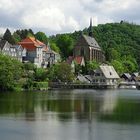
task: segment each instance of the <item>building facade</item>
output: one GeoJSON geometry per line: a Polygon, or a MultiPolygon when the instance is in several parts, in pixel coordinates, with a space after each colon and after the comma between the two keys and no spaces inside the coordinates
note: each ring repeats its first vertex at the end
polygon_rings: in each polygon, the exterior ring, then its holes
{"type": "Polygon", "coordinates": [[[94,84],[104,85],[113,86],[117,86],[118,82],[118,81],[120,78],[116,71],[115,70],[113,66],[108,66],[110,65],[102,64],[104,65],[100,65],[100,67],[96,70],[95,70],[93,75],[92,76],[93,81],[91,82],[94,84]]]}
{"type": "Polygon", "coordinates": [[[0,40],[0,50],[2,54],[10,56],[20,61],[21,63],[22,61],[23,56],[26,56],[26,54],[24,54],[25,50],[23,49],[21,45],[11,45],[8,41],[2,40],[0,40]]]}
{"type": "Polygon", "coordinates": [[[29,37],[24,39],[20,42],[19,41],[19,45],[21,45],[25,50],[26,48],[26,57],[24,57],[24,61],[28,61],[34,63],[37,67],[41,67],[42,66],[43,58],[43,49],[46,45],[33,37],[29,37]]]}
{"type": "Polygon", "coordinates": [[[8,44],[8,41],[4,40],[0,40],[0,51],[2,54],[12,56],[13,55],[10,49],[12,46],[9,42],[8,44]]]}
{"type": "Polygon", "coordinates": [[[42,42],[41,42],[33,37],[29,37],[25,39],[18,43],[25,49],[26,49],[26,58],[25,56],[24,61],[28,61],[34,63],[37,67],[41,67],[45,68],[49,67],[49,66],[54,64],[60,60],[60,55],[52,50],[51,49],[48,42],[48,45],[47,45],[42,42]]]}

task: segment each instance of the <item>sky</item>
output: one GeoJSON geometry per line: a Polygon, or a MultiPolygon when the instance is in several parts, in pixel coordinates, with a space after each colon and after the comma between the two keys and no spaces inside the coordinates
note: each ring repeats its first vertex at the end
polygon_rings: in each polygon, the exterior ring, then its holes
{"type": "Polygon", "coordinates": [[[96,26],[99,24],[102,24],[115,22],[119,22],[123,20],[131,22],[138,24],[140,24],[140,0],[0,0],[0,33],[4,33],[7,28],[9,28],[12,32],[18,29],[28,29],[30,28],[35,32],[41,31],[46,33],[47,35],[51,35],[61,33],[67,33],[76,31],[81,30],[89,26],[89,21],[92,17],[93,25],[96,26]]]}

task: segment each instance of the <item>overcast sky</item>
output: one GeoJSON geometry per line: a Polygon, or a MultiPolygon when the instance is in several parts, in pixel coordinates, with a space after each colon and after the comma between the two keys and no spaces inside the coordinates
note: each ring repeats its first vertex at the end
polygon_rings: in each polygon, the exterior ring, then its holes
{"type": "Polygon", "coordinates": [[[113,22],[119,22],[122,20],[124,20],[135,23],[140,24],[140,0],[0,0],[0,33],[4,32],[6,28],[8,28],[12,31],[19,29],[31,28],[34,32],[41,31],[42,31],[49,35],[60,33],[70,32],[74,32],[76,30],[84,29],[84,28],[89,26],[89,20],[91,16],[93,20],[93,25],[95,25],[113,22]]]}

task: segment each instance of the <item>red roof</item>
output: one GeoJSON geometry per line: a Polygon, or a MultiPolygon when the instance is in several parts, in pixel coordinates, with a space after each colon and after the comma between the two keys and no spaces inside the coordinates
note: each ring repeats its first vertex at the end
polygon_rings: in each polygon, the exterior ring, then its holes
{"type": "Polygon", "coordinates": [[[76,56],[74,59],[74,60],[76,63],[81,65],[83,57],[79,56],[76,56]]]}
{"type": "Polygon", "coordinates": [[[69,56],[68,60],[67,58],[67,63],[69,64],[73,63],[71,62],[74,61],[78,64],[81,65],[83,58],[82,56],[78,56],[74,57],[73,56],[69,56]]]}
{"type": "Polygon", "coordinates": [[[29,51],[35,50],[37,48],[35,47],[44,46],[46,45],[42,42],[38,40],[33,37],[28,37],[22,40],[22,41],[17,44],[19,44],[23,47],[27,49],[29,51]]]}

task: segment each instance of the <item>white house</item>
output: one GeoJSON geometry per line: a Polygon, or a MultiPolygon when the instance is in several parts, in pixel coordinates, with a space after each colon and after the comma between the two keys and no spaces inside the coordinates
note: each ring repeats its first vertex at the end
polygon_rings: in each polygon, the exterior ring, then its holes
{"type": "Polygon", "coordinates": [[[19,45],[20,45],[24,48],[26,49],[26,57],[24,57],[24,61],[28,61],[33,63],[38,67],[42,67],[43,59],[43,49],[46,45],[33,37],[27,37],[27,38],[23,40],[20,42],[19,41],[19,45]]]}
{"type": "Polygon", "coordinates": [[[0,40],[0,52],[3,54],[7,55],[12,56],[10,49],[11,46],[12,48],[12,46],[8,41],[4,40],[0,40]]]}
{"type": "Polygon", "coordinates": [[[60,54],[57,53],[51,49],[49,44],[49,42],[47,46],[43,48],[43,63],[42,64],[44,65],[41,65],[45,68],[50,66],[60,61],[60,54]]]}
{"type": "Polygon", "coordinates": [[[120,77],[119,76],[115,70],[113,66],[108,66],[110,65],[103,64],[102,66],[101,64],[97,70],[96,69],[92,77],[93,81],[91,81],[95,84],[104,85],[117,86],[118,81],[120,77]]]}

